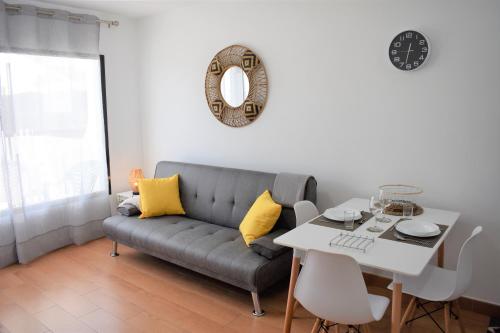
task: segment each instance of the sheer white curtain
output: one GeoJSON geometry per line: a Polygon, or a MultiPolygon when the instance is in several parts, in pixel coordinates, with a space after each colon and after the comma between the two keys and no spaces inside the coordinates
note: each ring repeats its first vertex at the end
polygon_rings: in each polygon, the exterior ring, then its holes
{"type": "MultiPolygon", "coordinates": [[[[55,249],[72,243],[79,244],[102,236],[102,220],[110,215],[106,162],[103,113],[101,96],[100,67],[95,46],[95,54],[88,53],[90,42],[77,43],[85,46],[85,49],[75,49],[73,54],[66,41],[60,38],[67,29],[83,32],[84,28],[75,29],[74,25],[83,23],[62,19],[70,13],[58,12],[56,18],[38,17],[35,7],[27,6],[26,17],[20,20],[21,13],[9,13],[0,1],[0,29],[7,26],[10,38],[0,40],[0,266],[17,261],[24,263],[55,249]],[[22,34],[31,34],[32,39],[45,38],[38,43],[19,43],[16,39],[17,23],[23,21],[22,34]],[[37,28],[33,30],[26,29],[26,23],[37,28]],[[10,21],[11,16],[18,21],[10,21]],[[37,32],[46,31],[46,35],[37,32]],[[60,31],[52,37],[54,31],[60,31]]],[[[91,23],[86,23],[95,31],[95,18],[84,17],[91,23]]],[[[65,34],[69,38],[79,37],[74,34],[65,34]]],[[[88,38],[90,34],[86,33],[81,38],[88,38]]]]}

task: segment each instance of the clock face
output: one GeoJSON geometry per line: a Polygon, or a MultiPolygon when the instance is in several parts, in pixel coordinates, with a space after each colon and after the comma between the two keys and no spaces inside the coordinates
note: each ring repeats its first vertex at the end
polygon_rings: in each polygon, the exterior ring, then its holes
{"type": "Polygon", "coordinates": [[[414,70],[420,67],[425,61],[429,55],[430,47],[428,42],[424,35],[415,31],[408,30],[401,33],[396,36],[391,43],[389,49],[389,57],[392,64],[398,69],[408,71],[414,70]]]}

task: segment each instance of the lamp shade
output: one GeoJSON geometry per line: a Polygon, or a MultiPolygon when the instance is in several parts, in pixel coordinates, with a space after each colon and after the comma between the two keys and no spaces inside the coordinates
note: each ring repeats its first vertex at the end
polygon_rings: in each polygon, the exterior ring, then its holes
{"type": "Polygon", "coordinates": [[[129,176],[128,181],[132,191],[133,191],[134,195],[138,193],[138,180],[144,178],[144,175],[142,169],[138,168],[133,168],[129,174],[129,176]]]}

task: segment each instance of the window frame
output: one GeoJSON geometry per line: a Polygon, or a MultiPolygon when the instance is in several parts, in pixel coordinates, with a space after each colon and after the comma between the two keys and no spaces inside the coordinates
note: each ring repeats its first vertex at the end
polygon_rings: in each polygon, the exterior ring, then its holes
{"type": "Polygon", "coordinates": [[[111,195],[112,193],[110,166],[109,141],[108,125],[107,108],[106,82],[105,69],[105,56],[102,54],[99,55],[100,65],[101,88],[102,102],[103,112],[105,143],[106,160],[108,181],[108,194],[111,195]]]}

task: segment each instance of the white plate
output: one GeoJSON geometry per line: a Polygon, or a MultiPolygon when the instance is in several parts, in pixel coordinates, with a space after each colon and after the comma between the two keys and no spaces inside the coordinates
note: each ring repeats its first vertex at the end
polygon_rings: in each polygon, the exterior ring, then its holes
{"type": "Polygon", "coordinates": [[[361,212],[358,210],[347,208],[328,208],[323,214],[324,217],[331,220],[338,221],[344,221],[344,211],[347,210],[353,210],[354,212],[354,220],[357,220],[362,218],[361,212]]]}
{"type": "Polygon", "coordinates": [[[400,222],[395,226],[397,231],[407,235],[419,237],[430,237],[440,235],[441,231],[437,225],[431,222],[419,220],[408,220],[400,222]]]}

